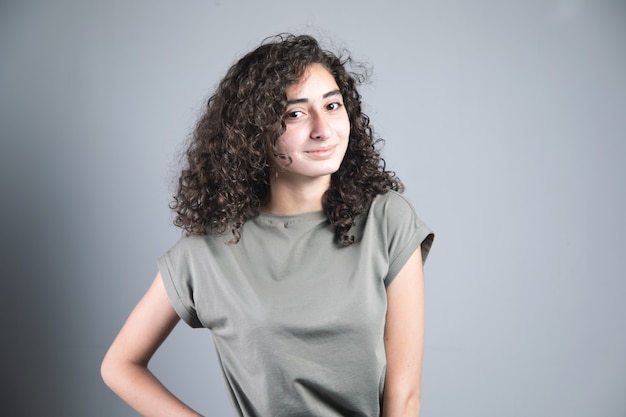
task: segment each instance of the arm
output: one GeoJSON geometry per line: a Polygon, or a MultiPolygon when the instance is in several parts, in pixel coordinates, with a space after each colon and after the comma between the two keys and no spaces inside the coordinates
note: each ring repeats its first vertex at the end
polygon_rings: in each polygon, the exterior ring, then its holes
{"type": "Polygon", "coordinates": [[[101,366],[101,374],[106,384],[125,401],[143,416],[200,416],[169,392],[147,368],[148,362],[179,321],[179,318],[172,306],[159,273],[146,293],[133,310],[106,354],[101,366]]]}
{"type": "Polygon", "coordinates": [[[421,401],[421,379],[424,332],[424,280],[423,267],[420,247],[418,247],[387,289],[387,312],[384,336],[387,365],[383,404],[383,417],[419,417],[421,401]]]}

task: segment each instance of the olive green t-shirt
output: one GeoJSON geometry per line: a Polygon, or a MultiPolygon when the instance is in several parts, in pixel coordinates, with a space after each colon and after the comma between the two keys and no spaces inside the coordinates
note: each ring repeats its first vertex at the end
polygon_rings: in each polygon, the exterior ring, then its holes
{"type": "Polygon", "coordinates": [[[157,262],[173,306],[182,319],[192,327],[205,327],[211,330],[222,370],[236,415],[262,417],[299,416],[380,416],[386,364],[383,336],[386,310],[386,288],[420,244],[424,261],[433,241],[433,233],[416,215],[410,203],[401,194],[392,191],[374,198],[368,213],[360,216],[352,232],[357,240],[349,247],[340,247],[335,242],[333,230],[323,212],[282,216],[262,213],[244,224],[238,244],[224,244],[232,237],[211,235],[184,237],[157,262]]]}

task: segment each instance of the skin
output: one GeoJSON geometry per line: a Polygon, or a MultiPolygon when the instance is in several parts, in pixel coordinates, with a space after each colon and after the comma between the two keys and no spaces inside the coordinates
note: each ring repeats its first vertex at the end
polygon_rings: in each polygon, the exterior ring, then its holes
{"type": "Polygon", "coordinates": [[[286,92],[288,104],[285,117],[286,131],[277,139],[276,153],[286,157],[277,157],[269,151],[272,170],[275,175],[272,180],[269,200],[262,210],[276,214],[294,214],[322,210],[322,195],[329,187],[331,174],[338,170],[347,149],[350,131],[350,123],[339,88],[333,77],[322,65],[314,64],[305,71],[302,81],[287,88],[286,92]]]}
{"type": "MultiPolygon", "coordinates": [[[[276,152],[290,157],[291,163],[269,152],[272,169],[279,174],[271,182],[270,198],[262,211],[280,214],[295,214],[322,210],[322,194],[329,186],[331,174],[337,171],[345,154],[349,138],[350,124],[335,79],[322,65],[311,65],[300,82],[287,89],[288,107],[286,117],[286,132],[277,140],[276,152]]],[[[148,290],[133,310],[107,352],[101,366],[101,374],[106,384],[142,416],[201,416],[164,387],[148,368],[149,361],[180,320],[170,301],[159,272],[148,290]]],[[[424,282],[421,253],[419,247],[386,290],[388,304],[384,337],[387,359],[383,417],[419,417],[424,325],[424,282]]]]}
{"type": "Polygon", "coordinates": [[[387,364],[383,408],[382,417],[419,417],[421,405],[421,381],[424,338],[424,277],[421,250],[419,246],[387,289],[387,312],[384,336],[387,364]]]}

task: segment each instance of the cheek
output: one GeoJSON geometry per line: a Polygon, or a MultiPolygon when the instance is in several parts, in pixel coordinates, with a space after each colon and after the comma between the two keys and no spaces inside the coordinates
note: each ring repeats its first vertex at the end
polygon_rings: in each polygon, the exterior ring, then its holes
{"type": "Polygon", "coordinates": [[[344,108],[344,110],[340,118],[337,119],[336,124],[336,130],[341,132],[343,134],[347,132],[349,135],[350,129],[350,119],[346,108],[344,108]]]}
{"type": "Polygon", "coordinates": [[[288,135],[283,135],[277,139],[275,150],[278,154],[284,154],[288,155],[293,152],[292,146],[290,146],[291,142],[289,139],[288,135]]]}
{"type": "Polygon", "coordinates": [[[274,148],[268,150],[268,155],[273,164],[282,167],[288,163],[288,162],[293,156],[296,151],[296,147],[294,145],[294,139],[289,132],[285,132],[276,140],[276,144],[274,148]],[[278,153],[278,156],[274,155],[278,153]]]}
{"type": "Polygon", "coordinates": [[[351,128],[350,122],[346,114],[345,120],[341,123],[340,128],[341,133],[340,134],[342,137],[347,138],[349,137],[351,128]]]}

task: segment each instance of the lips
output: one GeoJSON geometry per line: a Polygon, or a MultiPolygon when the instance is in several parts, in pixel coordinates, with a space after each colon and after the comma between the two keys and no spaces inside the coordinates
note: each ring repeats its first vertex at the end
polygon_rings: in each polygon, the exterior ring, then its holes
{"type": "Polygon", "coordinates": [[[337,145],[333,145],[333,146],[318,148],[310,150],[305,151],[305,153],[312,157],[316,159],[324,159],[330,157],[335,151],[337,147],[337,145]]]}

